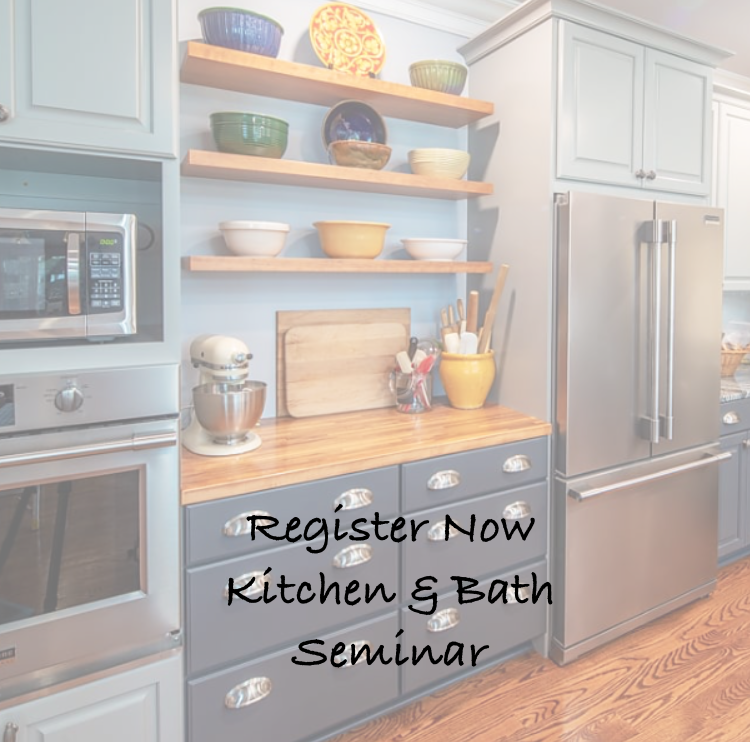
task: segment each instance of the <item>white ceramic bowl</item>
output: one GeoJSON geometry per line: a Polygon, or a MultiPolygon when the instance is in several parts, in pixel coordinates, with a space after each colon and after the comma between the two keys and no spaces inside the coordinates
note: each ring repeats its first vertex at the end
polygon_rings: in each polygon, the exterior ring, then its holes
{"type": "Polygon", "coordinates": [[[219,227],[228,248],[233,254],[261,257],[273,257],[279,254],[283,249],[287,235],[290,230],[290,224],[271,222],[247,221],[226,221],[220,223],[219,227]]]}
{"type": "Polygon", "coordinates": [[[458,179],[462,178],[468,169],[470,161],[470,154],[462,150],[442,148],[422,148],[408,151],[408,159],[412,172],[418,175],[458,179]]]}
{"type": "Polygon", "coordinates": [[[414,259],[419,260],[450,261],[456,258],[467,245],[467,240],[461,239],[419,238],[405,238],[401,240],[408,254],[414,259]]]}

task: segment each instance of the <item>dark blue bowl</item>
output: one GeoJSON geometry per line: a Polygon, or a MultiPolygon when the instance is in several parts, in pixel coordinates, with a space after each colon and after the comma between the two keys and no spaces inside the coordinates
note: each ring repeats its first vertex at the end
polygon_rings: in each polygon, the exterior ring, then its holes
{"type": "Polygon", "coordinates": [[[221,7],[203,9],[198,16],[201,25],[203,40],[210,44],[271,57],[277,57],[284,31],[282,26],[271,18],[244,9],[221,7]]]}
{"type": "Polygon", "coordinates": [[[382,144],[387,144],[387,129],[384,121],[374,108],[363,102],[355,100],[345,100],[333,106],[326,114],[322,128],[322,136],[326,149],[333,141],[352,140],[382,144]]]}

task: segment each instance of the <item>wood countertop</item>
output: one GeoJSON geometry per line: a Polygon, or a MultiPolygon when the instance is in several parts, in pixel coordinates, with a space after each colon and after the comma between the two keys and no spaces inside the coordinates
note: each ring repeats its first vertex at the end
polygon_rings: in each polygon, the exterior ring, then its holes
{"type": "Polygon", "coordinates": [[[181,474],[182,505],[187,505],[355,472],[548,435],[552,432],[550,424],[502,406],[492,405],[469,411],[457,410],[438,402],[429,413],[413,415],[401,413],[393,408],[298,419],[290,418],[264,419],[255,430],[263,440],[260,448],[246,454],[213,457],[201,456],[182,449],[181,474]]]}

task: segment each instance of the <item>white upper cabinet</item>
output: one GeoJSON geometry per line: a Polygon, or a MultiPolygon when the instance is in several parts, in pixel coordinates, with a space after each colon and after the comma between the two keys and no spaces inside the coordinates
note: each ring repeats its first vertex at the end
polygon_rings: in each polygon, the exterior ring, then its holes
{"type": "Polygon", "coordinates": [[[172,156],[176,155],[175,114],[177,100],[175,2],[170,0],[0,0],[0,141],[172,156]]]}
{"type": "Polygon", "coordinates": [[[607,33],[566,21],[560,21],[560,62],[557,135],[557,177],[605,183],[614,185],[704,195],[710,192],[711,158],[711,67],[635,43],[607,33]]]}

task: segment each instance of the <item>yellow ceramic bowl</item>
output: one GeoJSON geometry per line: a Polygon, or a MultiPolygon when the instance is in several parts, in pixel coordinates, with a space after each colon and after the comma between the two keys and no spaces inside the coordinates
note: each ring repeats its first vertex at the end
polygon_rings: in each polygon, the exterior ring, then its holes
{"type": "Polygon", "coordinates": [[[318,232],[323,252],[330,258],[369,259],[376,258],[383,250],[386,232],[391,225],[383,223],[351,221],[320,221],[313,223],[318,232]]]}
{"type": "Polygon", "coordinates": [[[459,354],[443,352],[440,357],[439,374],[450,403],[452,407],[460,409],[476,409],[482,407],[491,388],[495,375],[494,351],[480,354],[459,354]]]}

